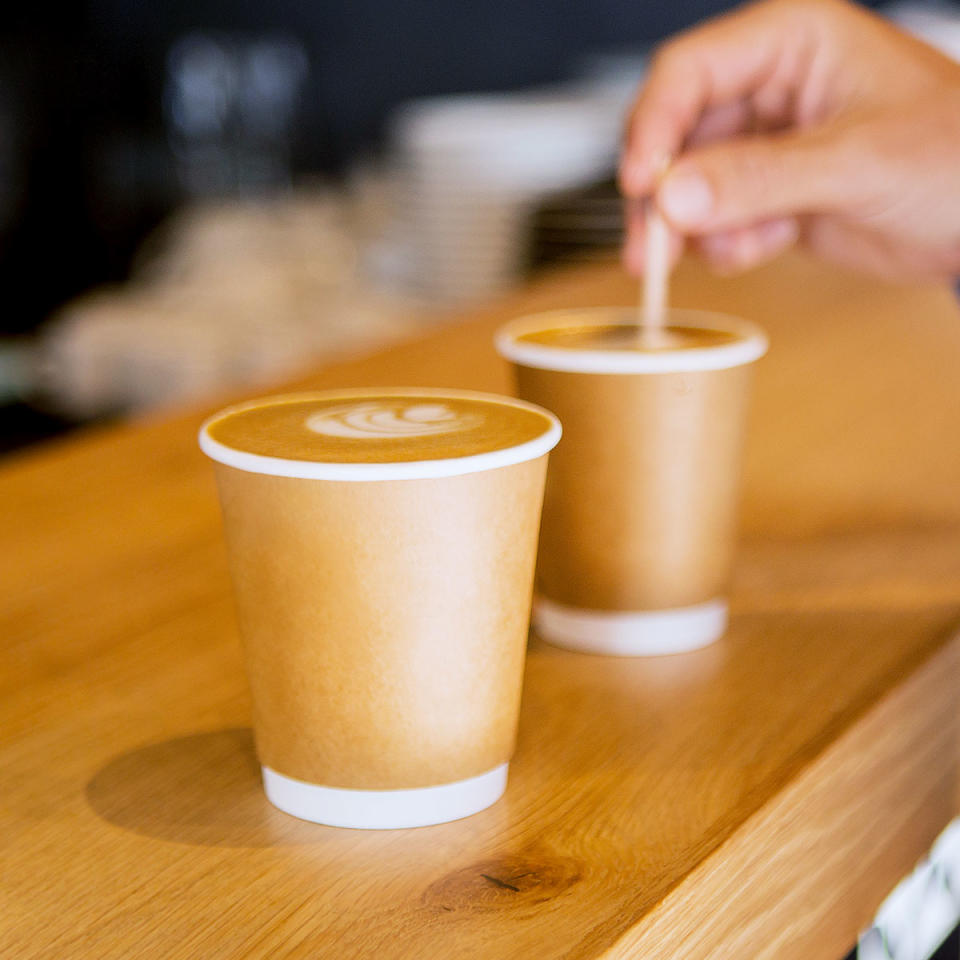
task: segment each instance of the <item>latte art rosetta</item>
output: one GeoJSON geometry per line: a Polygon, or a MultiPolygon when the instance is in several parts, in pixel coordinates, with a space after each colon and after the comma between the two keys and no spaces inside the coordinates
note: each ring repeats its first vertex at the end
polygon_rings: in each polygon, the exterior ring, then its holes
{"type": "Polygon", "coordinates": [[[409,405],[390,401],[352,403],[328,408],[311,414],[305,421],[307,428],[315,433],[336,437],[356,439],[393,439],[407,437],[418,437],[455,432],[471,429],[479,425],[483,418],[479,414],[459,412],[442,403],[421,403],[409,405]]]}

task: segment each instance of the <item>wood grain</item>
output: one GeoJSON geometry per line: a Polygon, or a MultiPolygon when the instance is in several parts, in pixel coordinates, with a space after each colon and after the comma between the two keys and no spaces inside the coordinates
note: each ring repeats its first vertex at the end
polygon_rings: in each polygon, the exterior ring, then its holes
{"type": "MultiPolygon", "coordinates": [[[[0,472],[0,819],[0,955],[5,958],[624,957],[840,957],[884,897],[958,808],[956,682],[960,648],[960,314],[944,288],[884,286],[790,258],[739,280],[718,280],[687,264],[680,273],[678,301],[747,315],[768,327],[774,345],[760,372],[749,447],[732,629],[719,645],[688,655],[632,661],[589,657],[530,643],[518,752],[504,800],[466,821],[410,831],[354,832],[301,823],[271,808],[262,797],[248,729],[248,706],[210,467],[195,448],[195,431],[205,411],[193,410],[83,435],[7,460],[0,472]]],[[[611,265],[553,277],[413,343],[315,372],[302,385],[434,385],[508,391],[508,373],[489,345],[496,324],[517,313],[555,306],[631,302],[635,286],[611,265]]]]}

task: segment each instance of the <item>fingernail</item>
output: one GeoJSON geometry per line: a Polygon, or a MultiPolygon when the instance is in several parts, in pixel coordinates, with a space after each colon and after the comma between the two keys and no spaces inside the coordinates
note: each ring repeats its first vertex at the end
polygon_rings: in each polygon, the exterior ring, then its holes
{"type": "Polygon", "coordinates": [[[726,233],[721,234],[713,234],[702,237],[699,242],[702,250],[708,258],[718,260],[729,260],[733,254],[735,246],[731,235],[726,233]]]}
{"type": "Polygon", "coordinates": [[[760,230],[760,242],[766,248],[773,248],[789,244],[797,239],[798,231],[798,226],[795,220],[786,219],[772,221],[763,225],[760,230]]]}
{"type": "Polygon", "coordinates": [[[707,181],[699,174],[694,171],[679,171],[667,176],[658,194],[659,203],[669,219],[679,226],[698,226],[709,214],[713,205],[713,192],[707,181]]]}
{"type": "Polygon", "coordinates": [[[738,237],[731,253],[731,259],[734,265],[741,268],[752,266],[763,254],[765,249],[761,231],[750,231],[738,237]]]}

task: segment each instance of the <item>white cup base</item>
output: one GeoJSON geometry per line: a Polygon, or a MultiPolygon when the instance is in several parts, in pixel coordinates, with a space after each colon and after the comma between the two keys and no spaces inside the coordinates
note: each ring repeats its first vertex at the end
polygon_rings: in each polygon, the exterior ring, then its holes
{"type": "Polygon", "coordinates": [[[442,823],[462,818],[483,810],[500,798],[506,787],[508,767],[506,763],[483,774],[456,782],[421,788],[386,790],[369,790],[337,788],[312,784],[285,776],[265,766],[262,770],[265,793],[271,803],[283,811],[301,819],[332,826],[363,829],[392,829],[416,827],[442,823]]]}
{"type": "Polygon", "coordinates": [[[533,622],[536,632],[546,641],[554,645],[582,652],[615,656],[640,656],[682,653],[706,646],[720,638],[726,629],[728,617],[728,603],[719,599],[688,607],[653,611],[602,611],[570,607],[539,597],[534,600],[533,622]]]}

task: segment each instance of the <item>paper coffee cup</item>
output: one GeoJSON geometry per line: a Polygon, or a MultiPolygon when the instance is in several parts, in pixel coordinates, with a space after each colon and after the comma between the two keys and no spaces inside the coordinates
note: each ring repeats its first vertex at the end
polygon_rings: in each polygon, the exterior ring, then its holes
{"type": "Polygon", "coordinates": [[[723,634],[727,620],[726,595],[734,548],[742,450],[753,363],[767,351],[767,337],[753,323],[724,315],[688,310],[670,310],[668,326],[659,334],[641,334],[634,309],[606,308],[549,312],[519,319],[502,328],[495,339],[499,352],[514,363],[519,396],[552,410],[562,421],[565,435],[551,458],[544,507],[534,609],[534,628],[549,642],[579,650],[616,655],[675,653],[707,645],[723,634]]]}
{"type": "Polygon", "coordinates": [[[419,826],[463,817],[493,803],[503,792],[516,731],[547,455],[561,434],[556,417],[528,403],[468,391],[412,389],[339,390],[268,398],[225,410],[203,424],[199,445],[215,462],[253,706],[255,739],[267,796],[278,807],[298,817],[332,825],[374,828],[419,826]]]}

